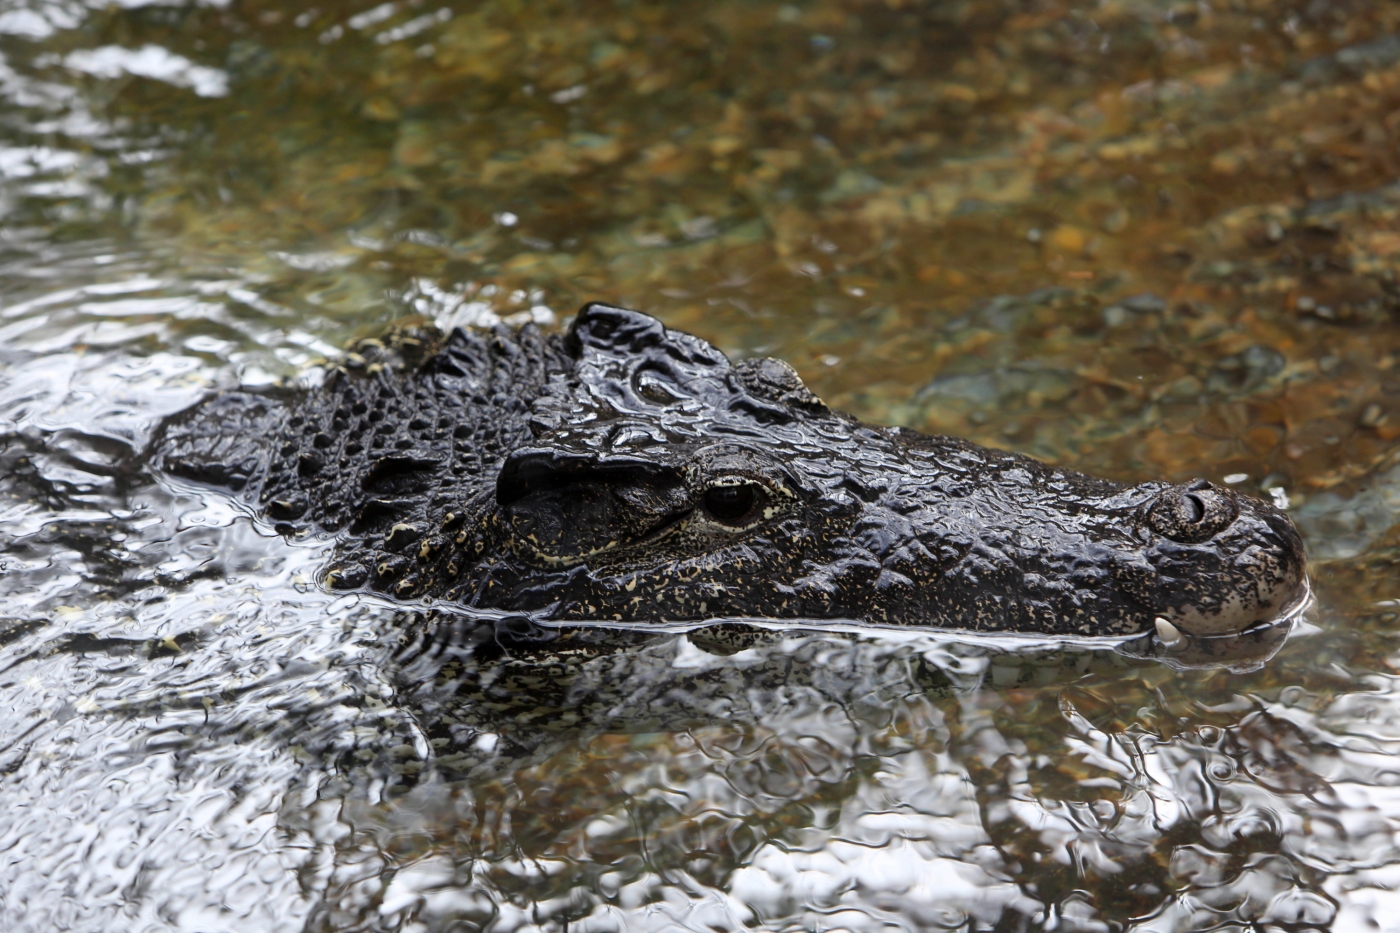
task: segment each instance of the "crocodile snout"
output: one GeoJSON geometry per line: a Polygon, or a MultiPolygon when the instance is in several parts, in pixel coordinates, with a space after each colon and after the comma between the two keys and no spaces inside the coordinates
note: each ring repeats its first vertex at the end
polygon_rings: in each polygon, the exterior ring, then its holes
{"type": "Polygon", "coordinates": [[[1196,637],[1235,634],[1277,618],[1293,609],[1307,594],[1304,551],[1300,536],[1288,516],[1271,504],[1213,485],[1203,479],[1163,489],[1146,509],[1145,524],[1153,535],[1146,554],[1158,577],[1154,612],[1180,630],[1196,637]]]}

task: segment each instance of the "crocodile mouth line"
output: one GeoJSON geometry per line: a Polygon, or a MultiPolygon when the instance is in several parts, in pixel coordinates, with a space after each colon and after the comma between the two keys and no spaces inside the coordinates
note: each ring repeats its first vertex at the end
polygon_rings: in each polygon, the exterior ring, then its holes
{"type": "Polygon", "coordinates": [[[1258,669],[1276,653],[1315,601],[1310,579],[1304,576],[1298,592],[1279,613],[1271,618],[1259,620],[1239,631],[1219,634],[1195,635],[1184,632],[1159,617],[1153,631],[1135,636],[1123,643],[1121,649],[1125,654],[1138,657],[1153,657],[1177,669],[1226,668],[1240,673],[1258,669]]]}

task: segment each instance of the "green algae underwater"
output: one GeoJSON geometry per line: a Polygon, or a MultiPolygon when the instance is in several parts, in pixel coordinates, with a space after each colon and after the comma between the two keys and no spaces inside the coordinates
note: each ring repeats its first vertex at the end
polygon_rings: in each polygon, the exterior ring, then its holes
{"type": "Polygon", "coordinates": [[[1400,370],[1400,8],[1377,0],[816,0],[812,2],[152,3],[10,2],[0,6],[0,616],[0,926],[22,931],[1203,930],[1382,930],[1400,906],[1400,643],[1400,370]],[[312,379],[346,344],[410,315],[450,324],[561,323],[588,299],[640,308],[740,356],[786,358],[820,397],[865,419],[960,436],[1120,480],[1206,478],[1286,505],[1307,539],[1317,602],[1277,654],[1256,669],[1176,668],[1097,646],[1023,643],[940,632],[794,629],[751,649],[729,651],[703,632],[631,632],[542,654],[459,618],[328,592],[317,583],[328,542],[281,539],[228,498],[153,478],[142,454],[159,421],[219,388],[312,379]]]}

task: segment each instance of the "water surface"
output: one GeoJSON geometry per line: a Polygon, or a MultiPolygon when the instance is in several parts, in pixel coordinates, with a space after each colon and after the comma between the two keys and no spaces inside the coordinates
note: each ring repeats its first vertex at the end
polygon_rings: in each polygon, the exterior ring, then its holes
{"type": "Polygon", "coordinates": [[[1005,0],[742,2],[81,3],[10,0],[0,5],[0,768],[0,916],[6,929],[43,931],[1114,930],[1384,930],[1400,907],[1400,625],[1400,372],[1400,8],[1377,0],[1005,0]],[[314,582],[329,545],[281,540],[229,499],[150,476],[142,452],[159,420],[221,387],[311,379],[347,342],[408,314],[454,323],[561,322],[585,299],[636,306],[739,355],[781,355],[831,404],[873,420],[951,433],[1123,480],[1205,478],[1286,504],[1306,533],[1318,602],[1279,654],[1256,670],[1182,670],[1097,649],[979,641],[930,632],[790,631],[727,655],[701,633],[636,634],[542,650],[462,619],[329,594],[314,582]]]}

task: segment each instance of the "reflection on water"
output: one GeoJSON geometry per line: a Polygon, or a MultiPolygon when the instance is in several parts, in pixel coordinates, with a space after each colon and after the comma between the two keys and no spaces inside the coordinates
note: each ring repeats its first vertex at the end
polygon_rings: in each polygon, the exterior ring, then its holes
{"type": "Polygon", "coordinates": [[[1400,8],[1374,0],[717,2],[94,3],[16,0],[0,8],[0,699],[0,912],[5,930],[1047,930],[1386,929],[1400,904],[1400,703],[1396,679],[1400,297],[1400,8]],[[217,387],[309,377],[350,338],[407,313],[459,324],[556,320],[593,297],[634,305],[741,354],[785,356],[828,401],[867,417],[954,433],[1124,479],[1206,477],[1287,503],[1308,538],[1318,598],[1308,622],[1259,670],[1179,669],[1100,648],[996,643],[925,632],[825,631],[550,633],[330,596],[313,582],[328,545],[283,542],[221,496],[162,483],[144,470],[142,450],[156,423],[217,387]]]}

